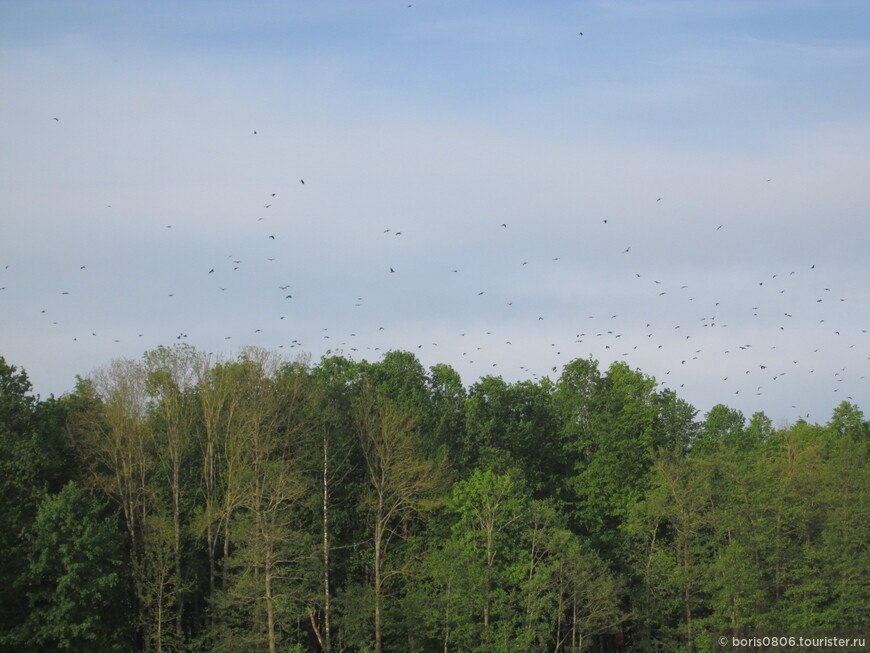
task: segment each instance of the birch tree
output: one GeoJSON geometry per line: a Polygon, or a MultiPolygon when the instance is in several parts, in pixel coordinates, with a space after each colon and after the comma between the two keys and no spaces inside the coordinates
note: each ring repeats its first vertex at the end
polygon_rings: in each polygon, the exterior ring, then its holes
{"type": "Polygon", "coordinates": [[[444,483],[443,466],[437,461],[421,457],[415,438],[415,429],[419,419],[411,410],[373,393],[370,388],[364,388],[354,412],[356,429],[365,460],[367,486],[366,507],[369,511],[373,553],[374,640],[376,653],[381,653],[383,646],[383,619],[385,583],[392,577],[404,572],[403,568],[387,566],[387,555],[397,537],[402,537],[402,528],[407,520],[422,513],[426,507],[434,504],[444,483]]]}

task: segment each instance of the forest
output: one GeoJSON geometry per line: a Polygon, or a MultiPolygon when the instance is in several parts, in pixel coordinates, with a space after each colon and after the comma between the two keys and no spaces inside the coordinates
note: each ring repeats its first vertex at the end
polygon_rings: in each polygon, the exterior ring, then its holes
{"type": "Polygon", "coordinates": [[[619,361],[602,370],[594,359],[574,359],[553,379],[513,382],[489,375],[466,387],[449,364],[425,369],[413,354],[394,350],[373,363],[336,356],[288,361],[272,350],[250,349],[222,357],[182,345],[149,350],[139,359],[118,359],[78,379],[74,392],[40,399],[24,371],[0,357],[0,552],[0,651],[291,652],[709,651],[722,630],[742,632],[866,628],[870,623],[870,425],[857,405],[843,401],[824,425],[799,422],[775,426],[763,412],[746,416],[722,403],[703,414],[647,375],[619,361]]]}

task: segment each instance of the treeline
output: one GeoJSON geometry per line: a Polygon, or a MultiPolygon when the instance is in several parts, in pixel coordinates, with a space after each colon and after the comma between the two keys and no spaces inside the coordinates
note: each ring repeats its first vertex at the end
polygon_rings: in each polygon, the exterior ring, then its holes
{"type": "Polygon", "coordinates": [[[856,406],[843,401],[825,426],[800,422],[777,430],[762,412],[749,417],[720,404],[699,420],[695,409],[644,374],[618,362],[602,372],[593,360],[574,360],[557,379],[510,383],[488,376],[467,388],[449,365],[425,368],[408,352],[390,352],[377,364],[329,356],[318,363],[282,361],[274,352],[250,349],[229,360],[181,346],[148,351],[141,360],[118,360],[79,381],[73,393],[40,401],[25,375],[0,358],[0,542],[0,651],[481,651],[707,651],[720,629],[853,628],[870,624],[870,475],[868,465],[869,424],[856,406]]]}

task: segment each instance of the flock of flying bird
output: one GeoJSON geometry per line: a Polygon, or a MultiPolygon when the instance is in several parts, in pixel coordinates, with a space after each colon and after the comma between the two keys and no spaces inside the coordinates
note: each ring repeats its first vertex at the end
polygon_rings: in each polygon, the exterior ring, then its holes
{"type": "MultiPolygon", "coordinates": [[[[694,296],[690,285],[652,278],[645,272],[631,271],[635,296],[695,306],[696,325],[668,323],[665,316],[678,314],[673,303],[649,321],[611,311],[600,315],[577,314],[571,338],[542,328],[543,323],[560,315],[523,313],[522,301],[505,295],[504,289],[469,288],[468,282],[456,285],[465,303],[476,294],[478,301],[493,299],[512,315],[494,313],[492,304],[470,313],[469,328],[450,334],[451,344],[438,350],[438,342],[409,342],[406,335],[391,338],[391,315],[379,314],[380,325],[364,319],[351,328],[352,313],[337,325],[321,326],[319,334],[294,332],[301,318],[293,305],[298,282],[272,276],[271,306],[262,312],[281,326],[262,324],[246,333],[232,332],[222,336],[226,346],[254,344],[321,354],[346,354],[352,358],[375,357],[390,349],[407,349],[429,357],[428,364],[445,363],[479,371],[478,375],[493,374],[538,379],[546,357],[548,369],[558,375],[558,364],[592,355],[605,363],[609,360],[645,361],[637,367],[680,394],[688,378],[703,374],[711,357],[736,359],[724,377],[721,401],[728,404],[730,396],[750,393],[761,397],[770,385],[786,375],[827,374],[832,398],[856,401],[852,394],[837,395],[848,371],[859,387],[866,385],[863,373],[869,359],[865,329],[849,334],[835,323],[825,324],[828,315],[819,306],[846,303],[849,298],[822,284],[814,263],[753,282],[758,286],[744,289],[745,306],[728,308],[727,316],[719,314],[720,302],[694,296]],[[742,320],[741,334],[752,330],[752,319],[782,308],[780,332],[798,312],[805,318],[812,313],[830,339],[852,339],[845,345],[853,351],[856,371],[843,367],[832,369],[826,365],[823,342],[811,352],[787,352],[784,358],[774,351],[778,345],[769,345],[766,351],[752,342],[738,341],[719,335],[704,342],[708,333],[728,328],[727,320],[742,320]],[[801,297],[802,305],[790,305],[782,299],[797,283],[805,288],[818,286],[819,290],[810,307],[805,292],[801,297]],[[524,322],[524,333],[515,338],[498,333],[524,322]],[[261,341],[265,331],[282,334],[278,340],[261,341]],[[546,342],[550,351],[545,358],[538,351],[546,342]],[[481,327],[488,316],[493,322],[481,327]],[[648,361],[658,361],[654,370],[648,361]],[[683,373],[693,367],[693,376],[683,373]],[[536,333],[533,323],[542,324],[536,333]]],[[[286,269],[276,264],[292,253],[281,249],[283,234],[270,224],[287,190],[265,193],[256,217],[244,218],[262,225],[255,231],[261,248],[249,251],[277,273],[286,269]]],[[[199,296],[209,293],[229,298],[233,292],[232,275],[244,275],[247,256],[222,255],[206,268],[190,273],[200,279],[199,296]]],[[[189,339],[200,347],[200,336],[186,324],[171,335],[136,333],[144,348],[189,339]]],[[[500,262],[514,272],[559,265],[563,258],[555,255],[546,260],[510,260],[502,255],[500,262]]],[[[383,286],[375,292],[396,293],[388,287],[392,279],[402,275],[413,260],[403,259],[404,267],[396,261],[382,262],[383,286]]],[[[40,317],[58,327],[58,298],[70,295],[69,289],[58,288],[56,298],[45,297],[40,317]]],[[[615,251],[615,269],[624,274],[635,250],[629,245],[615,251]]],[[[381,226],[380,236],[398,243],[412,223],[408,227],[381,226]]],[[[88,338],[99,339],[97,326],[86,331],[68,334],[72,343],[88,338]]],[[[231,300],[220,309],[228,315],[246,310],[231,300]]],[[[493,220],[493,229],[505,235],[511,231],[508,222],[493,220]]],[[[127,336],[103,338],[108,358],[114,355],[108,342],[119,343],[127,336]]],[[[361,309],[366,305],[363,297],[354,293],[351,310],[361,309]]],[[[598,229],[613,229],[613,220],[599,218],[598,229]]],[[[445,264],[442,272],[460,276],[461,268],[445,264]]],[[[432,323],[437,322],[441,308],[432,305],[432,323]]],[[[724,224],[708,227],[712,237],[724,228],[724,224]]],[[[75,272],[86,275],[90,270],[88,264],[81,264],[75,272]]],[[[297,179],[295,188],[304,193],[305,179],[297,179]]],[[[348,279],[345,286],[351,288],[355,280],[348,279]]],[[[653,203],[658,206],[663,200],[659,196],[653,203]]],[[[399,301],[414,302],[412,296],[399,301]]],[[[264,138],[256,130],[253,137],[264,138]]],[[[167,301],[177,293],[169,292],[167,301]]],[[[191,300],[190,294],[178,293],[191,300]]]]}

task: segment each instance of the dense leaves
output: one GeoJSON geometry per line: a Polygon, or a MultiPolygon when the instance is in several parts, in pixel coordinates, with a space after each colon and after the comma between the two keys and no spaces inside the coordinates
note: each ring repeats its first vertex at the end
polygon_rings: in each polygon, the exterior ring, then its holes
{"type": "Polygon", "coordinates": [[[594,360],[573,360],[556,380],[508,382],[499,377],[484,377],[467,388],[447,364],[426,369],[408,352],[390,352],[375,364],[331,356],[316,363],[282,360],[273,352],[251,349],[225,360],[181,345],[147,352],[141,360],[116,360],[81,380],[69,396],[39,400],[24,373],[0,359],[0,542],[5,563],[0,571],[0,651],[525,651],[707,651],[721,629],[853,628],[870,625],[870,531],[870,426],[857,406],[844,401],[826,426],[802,422],[776,429],[762,412],[749,417],[721,404],[704,415],[644,374],[618,362],[602,372],[594,360]]]}

